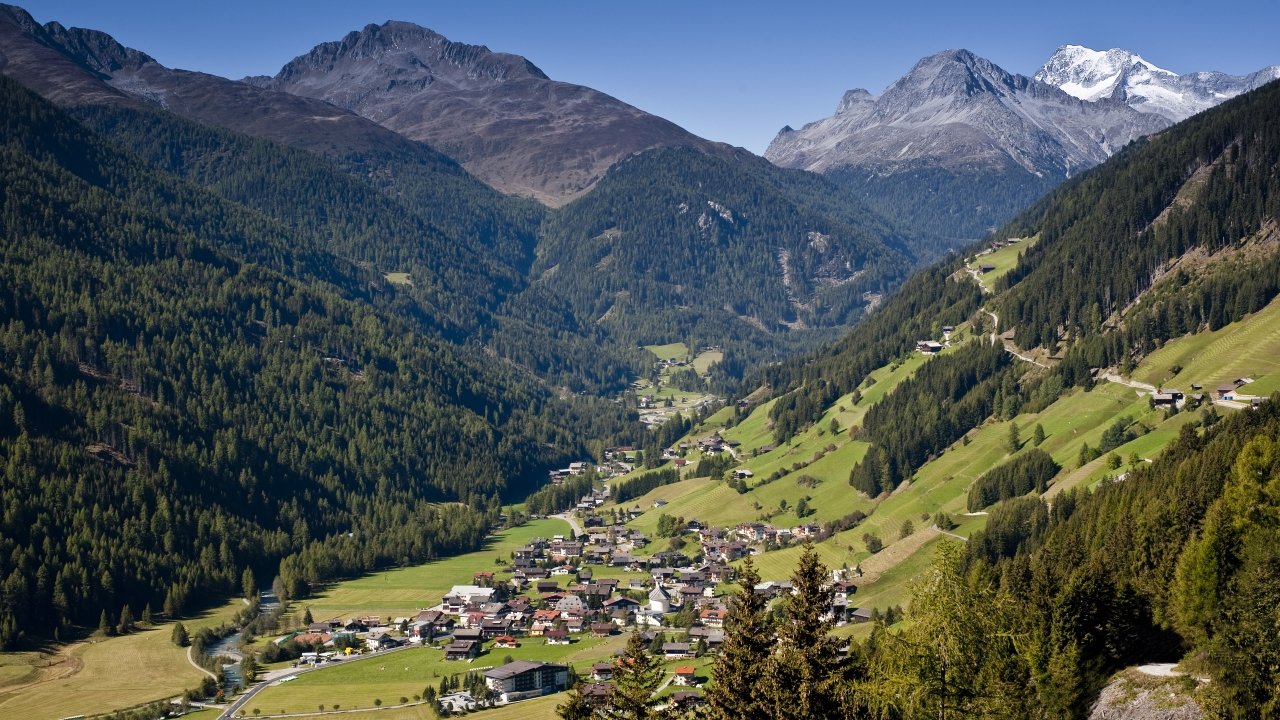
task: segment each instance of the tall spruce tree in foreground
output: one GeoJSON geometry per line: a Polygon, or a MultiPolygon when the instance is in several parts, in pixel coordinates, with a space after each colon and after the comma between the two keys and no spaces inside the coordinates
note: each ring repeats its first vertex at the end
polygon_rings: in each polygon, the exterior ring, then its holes
{"type": "Polygon", "coordinates": [[[787,599],[783,620],[779,626],[777,648],[766,669],[765,686],[773,709],[766,716],[779,720],[820,720],[843,716],[840,710],[842,689],[838,651],[840,641],[828,635],[833,625],[829,614],[831,598],[827,583],[829,573],[811,544],[806,544],[792,579],[795,593],[787,599]]]}
{"type": "Polygon", "coordinates": [[[613,682],[604,707],[600,708],[600,715],[611,720],[647,720],[655,716],[653,708],[658,702],[654,695],[662,681],[663,673],[659,660],[648,653],[648,646],[640,632],[633,632],[629,638],[625,651],[614,674],[613,682]]]}
{"type": "Polygon", "coordinates": [[[707,690],[707,699],[711,709],[710,715],[717,720],[741,720],[745,718],[769,717],[772,707],[761,681],[769,661],[773,643],[773,631],[769,618],[766,598],[754,588],[761,581],[752,559],[748,556],[739,571],[737,580],[740,590],[731,600],[725,623],[725,638],[713,668],[714,684],[707,690]]]}

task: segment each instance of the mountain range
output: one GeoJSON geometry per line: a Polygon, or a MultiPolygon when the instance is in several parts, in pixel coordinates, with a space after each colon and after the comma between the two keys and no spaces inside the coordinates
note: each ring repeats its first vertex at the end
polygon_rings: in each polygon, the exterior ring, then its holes
{"type": "Polygon", "coordinates": [[[825,173],[848,185],[873,208],[935,234],[952,246],[988,231],[1063,180],[1101,162],[1131,142],[1280,75],[1277,66],[1241,78],[1217,73],[1175,74],[1160,70],[1133,54],[1117,50],[1099,53],[1077,46],[1061,47],[1034,77],[1013,74],[966,50],[945,51],[923,59],[877,97],[860,88],[845,93],[832,116],[796,128],[784,127],[767,148],[764,156],[779,165],[825,173]]]}
{"type": "Polygon", "coordinates": [[[1138,111],[1162,116],[1171,122],[1178,122],[1229,99],[1280,77],[1280,65],[1274,65],[1244,76],[1234,76],[1219,72],[1205,71],[1180,75],[1156,66],[1134,53],[1121,49],[1111,49],[1104,52],[1076,45],[1066,45],[1058,49],[1035,75],[1034,79],[1057,87],[1073,97],[1092,102],[1107,98],[1121,101],[1138,111]]]}
{"type": "Polygon", "coordinates": [[[526,58],[452,41],[428,29],[410,23],[393,21],[351,32],[339,41],[323,43],[285,65],[274,77],[246,77],[246,83],[325,101],[355,112],[415,140],[424,141],[454,157],[473,174],[503,192],[530,196],[555,207],[588,192],[610,166],[623,157],[654,147],[692,147],[707,152],[726,152],[730,149],[697,137],[669,122],[591,88],[551,79],[526,58]]]}

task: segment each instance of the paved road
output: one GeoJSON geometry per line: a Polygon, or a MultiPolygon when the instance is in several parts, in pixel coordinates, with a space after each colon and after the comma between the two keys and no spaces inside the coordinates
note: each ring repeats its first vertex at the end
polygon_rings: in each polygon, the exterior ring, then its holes
{"type": "MultiPolygon", "coordinates": [[[[269,671],[263,674],[260,680],[223,711],[218,720],[231,720],[237,711],[243,707],[257,694],[264,689],[279,682],[285,678],[324,669],[333,665],[327,663],[320,665],[307,667],[287,668],[269,671]]],[[[376,659],[383,659],[394,653],[419,647],[413,645],[364,655],[356,656],[335,663],[339,665],[376,659]]]]}
{"type": "Polygon", "coordinates": [[[1157,388],[1149,384],[1125,378],[1122,376],[1112,373],[1102,374],[1102,378],[1110,382],[1125,385],[1132,388],[1149,393],[1155,393],[1157,388]]]}
{"type": "Polygon", "coordinates": [[[574,511],[570,510],[553,516],[552,517],[563,520],[569,524],[575,537],[586,533],[579,524],[575,516],[574,511]]]}

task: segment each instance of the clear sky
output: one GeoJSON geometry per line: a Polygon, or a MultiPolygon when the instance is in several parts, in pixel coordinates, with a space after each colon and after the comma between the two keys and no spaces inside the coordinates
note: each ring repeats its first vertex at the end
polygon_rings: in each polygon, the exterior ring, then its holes
{"type": "Polygon", "coordinates": [[[525,56],[552,78],[590,86],[675,122],[699,135],[761,152],[783,124],[798,126],[831,114],[844,91],[859,86],[877,94],[922,57],[944,49],[965,47],[1012,72],[1030,75],[1062,44],[1081,44],[1098,50],[1122,46],[1171,71],[1219,70],[1241,75],[1280,62],[1280,0],[1224,0],[1217,2],[1118,0],[955,2],[908,0],[801,2],[615,0],[452,0],[222,0],[218,2],[160,0],[30,0],[23,6],[40,21],[101,30],[169,66],[236,78],[254,74],[275,74],[283,64],[321,42],[338,39],[351,30],[392,19],[416,22],[453,39],[525,56]]]}

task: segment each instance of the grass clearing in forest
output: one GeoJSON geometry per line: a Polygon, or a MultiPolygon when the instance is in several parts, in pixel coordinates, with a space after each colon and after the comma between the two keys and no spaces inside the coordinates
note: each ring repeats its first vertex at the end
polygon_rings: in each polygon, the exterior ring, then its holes
{"type": "Polygon", "coordinates": [[[1266,395],[1280,387],[1280,297],[1261,310],[1215,331],[1208,331],[1171,340],[1144,359],[1133,373],[1134,378],[1157,386],[1166,385],[1189,393],[1192,383],[1202,385],[1205,392],[1212,393],[1219,384],[1243,377],[1252,377],[1256,382],[1241,388],[1241,393],[1266,395]]]}
{"type": "Polygon", "coordinates": [[[311,608],[312,616],[318,620],[355,614],[386,616],[408,615],[422,608],[437,604],[453,585],[470,584],[478,571],[503,569],[495,560],[509,561],[511,551],[535,537],[549,538],[557,534],[568,535],[569,525],[560,519],[548,518],[497,533],[484,549],[416,566],[379,571],[359,578],[337,582],[299,604],[311,608]]]}
{"type": "MultiPolygon", "coordinates": [[[[120,637],[90,640],[64,646],[60,657],[34,653],[4,654],[0,658],[41,655],[42,661],[61,662],[37,670],[46,680],[7,692],[0,692],[0,717],[48,720],[83,714],[94,714],[174,697],[199,684],[204,674],[187,662],[187,650],[176,646],[170,641],[173,623],[167,622],[120,637]]],[[[182,621],[189,631],[223,624],[244,606],[238,598],[223,605],[182,621]]]]}

